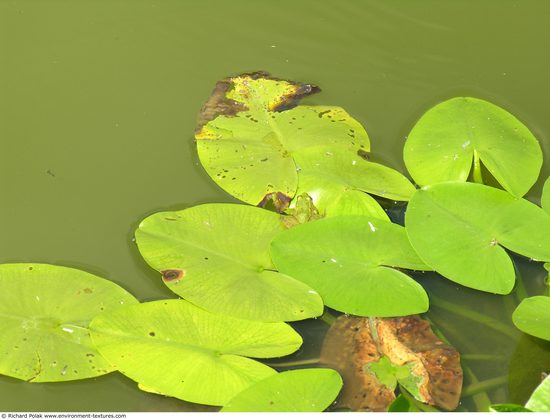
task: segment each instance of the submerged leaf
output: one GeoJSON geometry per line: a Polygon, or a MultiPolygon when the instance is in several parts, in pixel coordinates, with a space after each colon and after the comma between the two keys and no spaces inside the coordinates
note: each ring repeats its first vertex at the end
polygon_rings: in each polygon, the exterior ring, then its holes
{"type": "Polygon", "coordinates": [[[282,272],[302,281],[318,291],[327,306],[347,313],[368,316],[397,316],[423,312],[428,309],[428,298],[423,288],[416,282],[404,273],[394,268],[425,270],[429,269],[418,257],[410,245],[403,227],[389,222],[361,216],[338,216],[300,225],[279,234],[272,242],[271,254],[276,267],[282,272]]]}
{"type": "Polygon", "coordinates": [[[205,311],[183,300],[164,300],[126,307],[95,318],[90,326],[93,342],[103,356],[107,359],[121,372],[151,391],[193,402],[212,405],[224,405],[237,394],[254,383],[276,374],[274,370],[259,362],[246,357],[264,358],[283,356],[296,351],[302,343],[301,337],[289,326],[283,323],[265,323],[234,318],[205,311]]]}
{"type": "Polygon", "coordinates": [[[101,313],[119,307],[123,304],[134,304],[138,301],[126,291],[114,283],[103,279],[89,273],[70,268],[44,264],[21,263],[0,265],[0,328],[2,335],[0,342],[0,374],[32,382],[51,382],[75,380],[99,376],[114,370],[112,366],[97,352],[90,339],[88,326],[92,318],[101,313]]]}
{"type": "Polygon", "coordinates": [[[501,294],[507,294],[512,290],[515,280],[515,271],[511,260],[504,248],[528,257],[539,260],[550,260],[550,216],[539,207],[523,199],[517,198],[504,191],[483,185],[463,182],[447,182],[423,188],[415,193],[408,206],[405,222],[407,232],[412,245],[422,259],[435,270],[452,281],[474,289],[501,294]]]}
{"type": "Polygon", "coordinates": [[[374,374],[378,380],[386,387],[392,391],[396,388],[398,381],[405,380],[412,375],[414,364],[394,365],[386,356],[382,356],[378,361],[366,364],[364,368],[366,372],[374,374]]]}
{"type": "Polygon", "coordinates": [[[269,253],[269,245],[272,239],[285,228],[278,214],[256,207],[232,204],[205,204],[174,212],[157,213],[143,220],[135,234],[137,244],[142,255],[149,265],[163,274],[163,281],[174,292],[195,304],[210,311],[222,313],[237,317],[267,321],[292,321],[320,315],[323,310],[322,300],[314,290],[289,276],[275,271],[269,253]]]}
{"type": "Polygon", "coordinates": [[[550,297],[546,296],[535,296],[524,299],[514,311],[512,317],[513,322],[517,328],[526,333],[533,336],[550,341],[550,297]]]}
{"type": "Polygon", "coordinates": [[[420,409],[417,407],[401,394],[392,402],[388,409],[388,412],[420,412],[420,409]]]}
{"type": "Polygon", "coordinates": [[[251,73],[225,79],[218,83],[215,90],[201,112],[195,137],[200,159],[208,174],[224,189],[241,200],[256,205],[269,193],[278,192],[290,197],[294,197],[298,183],[298,172],[293,158],[295,153],[312,147],[323,146],[329,151],[340,146],[354,155],[358,149],[368,151],[371,147],[365,129],[341,108],[322,106],[296,106],[300,99],[319,90],[316,86],[273,78],[264,73],[251,73]]]}
{"type": "Polygon", "coordinates": [[[235,396],[222,410],[222,412],[322,412],[334,401],[342,386],[342,380],[338,373],[331,369],[317,368],[287,371],[274,375],[254,384],[235,396]]]}
{"type": "Polygon", "coordinates": [[[538,141],[524,124],[505,110],[484,100],[468,97],[457,97],[438,104],[426,112],[414,126],[407,139],[404,150],[405,163],[414,180],[421,185],[428,185],[448,181],[466,181],[470,172],[475,151],[484,165],[499,183],[508,191],[518,197],[524,196],[537,179],[542,165],[542,152],[538,141]]]}

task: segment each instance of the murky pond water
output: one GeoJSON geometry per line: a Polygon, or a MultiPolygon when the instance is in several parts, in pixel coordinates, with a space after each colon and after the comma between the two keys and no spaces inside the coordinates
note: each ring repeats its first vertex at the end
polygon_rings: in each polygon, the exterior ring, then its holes
{"type": "MultiPolygon", "coordinates": [[[[538,136],[547,157],[550,145],[550,120],[546,101],[550,95],[549,2],[543,0],[387,1],[290,1],[205,0],[19,1],[1,0],[0,13],[0,262],[37,261],[81,268],[117,282],[143,301],[173,297],[154,272],[145,265],[131,239],[139,220],[158,210],[179,209],[199,203],[235,201],[210,180],[198,163],[192,139],[196,114],[218,79],[245,71],[266,70],[277,76],[318,84],[324,92],[308,99],[308,103],[340,105],[367,127],[375,157],[404,172],[402,157],[403,141],[418,116],[437,102],[455,95],[477,96],[503,106],[522,120],[538,136]]],[[[491,402],[524,402],[550,358],[549,345],[514,331],[509,317],[518,295],[500,297],[462,288],[432,274],[417,277],[433,297],[429,317],[464,355],[475,379],[465,374],[466,387],[476,380],[486,387],[491,402]],[[486,320],[479,323],[468,317],[473,312],[505,323],[505,329],[486,320]],[[453,304],[470,311],[457,314],[453,304]]],[[[133,382],[116,373],[83,382],[32,385],[5,377],[0,378],[0,410],[89,410],[151,411],[208,409],[139,391],[133,382]]],[[[296,326],[307,342],[295,359],[316,357],[326,325],[310,319],[296,326]]],[[[528,294],[544,293],[544,272],[541,265],[517,258],[517,264],[528,294]]],[[[486,408],[487,398],[464,397],[461,409],[486,408]]],[[[539,181],[528,196],[537,201],[543,181],[539,181]]],[[[544,165],[541,180],[550,175],[550,164],[544,165]]]]}

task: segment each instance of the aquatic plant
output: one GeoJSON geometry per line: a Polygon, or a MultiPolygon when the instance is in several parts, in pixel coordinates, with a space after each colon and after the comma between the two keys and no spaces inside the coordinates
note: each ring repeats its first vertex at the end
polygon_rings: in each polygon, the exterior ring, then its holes
{"type": "MultiPolygon", "coordinates": [[[[550,262],[550,185],[546,181],[540,207],[521,198],[537,180],[543,157],[537,140],[524,124],[500,107],[480,99],[463,97],[450,99],[429,109],[413,128],[405,143],[404,156],[407,168],[420,190],[403,174],[370,159],[370,138],[362,125],[339,106],[299,105],[300,100],[318,91],[317,86],[278,79],[263,73],[249,73],[221,80],[200,113],[195,136],[199,158],[210,178],[246,204],[209,204],[151,215],[141,222],[135,234],[139,251],[166,286],[183,299],[141,303],[114,283],[75,269],[41,264],[0,264],[1,306],[0,373],[31,382],[64,381],[92,377],[116,370],[138,383],[140,389],[199,403],[222,406],[224,411],[323,411],[331,405],[343,383],[338,371],[321,368],[278,372],[260,360],[295,353],[303,339],[287,323],[322,315],[325,305],[345,313],[376,318],[424,313],[429,309],[428,295],[408,271],[434,271],[461,285],[490,293],[507,294],[517,285],[516,293],[522,300],[511,319],[522,332],[548,340],[550,296],[528,297],[520,287],[509,251],[543,262],[550,262]],[[409,201],[404,226],[391,222],[380,201],[409,201]],[[504,189],[482,184],[489,173],[504,189]]],[[[402,363],[388,347],[381,358],[359,369],[380,383],[389,399],[389,411],[435,411],[422,388],[415,368],[424,362],[402,363]]],[[[547,378],[535,390],[526,405],[492,405],[493,411],[520,410],[550,411],[550,382],[547,378]]],[[[513,328],[456,305],[431,296],[433,304],[482,323],[507,336],[517,336],[513,328]]],[[[421,384],[432,386],[439,406],[453,410],[458,396],[454,391],[449,403],[444,382],[426,374],[421,384]]],[[[491,403],[483,391],[503,381],[479,382],[467,366],[463,373],[472,384],[463,393],[481,399],[484,408],[491,403]]],[[[451,346],[440,330],[436,330],[438,345],[451,346]]],[[[331,322],[327,310],[322,318],[331,322]]]]}

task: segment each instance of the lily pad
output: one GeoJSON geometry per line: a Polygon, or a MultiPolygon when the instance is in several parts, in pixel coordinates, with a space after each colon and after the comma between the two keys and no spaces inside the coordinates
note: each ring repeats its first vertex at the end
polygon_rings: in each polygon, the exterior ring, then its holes
{"type": "Polygon", "coordinates": [[[101,313],[124,305],[138,303],[135,298],[116,284],[86,272],[66,267],[43,264],[26,263],[0,265],[0,327],[2,334],[0,341],[0,374],[32,382],[50,382],[75,380],[99,376],[113,371],[113,367],[97,351],[92,344],[89,334],[89,324],[92,318],[101,313]]]}
{"type": "Polygon", "coordinates": [[[279,234],[272,242],[271,253],[275,265],[279,270],[304,282],[319,292],[326,305],[337,310],[352,314],[366,316],[399,316],[423,312],[428,309],[428,298],[423,288],[411,278],[395,268],[424,270],[429,268],[418,257],[410,245],[403,227],[381,220],[360,216],[338,216],[300,225],[279,234]]]}
{"type": "Polygon", "coordinates": [[[421,410],[417,407],[410,401],[406,397],[402,395],[397,396],[395,400],[391,404],[388,409],[388,412],[420,412],[421,410]]]}
{"type": "Polygon", "coordinates": [[[541,205],[544,210],[548,212],[550,212],[550,178],[548,178],[545,182],[543,187],[541,199],[541,205]]]}
{"type": "Polygon", "coordinates": [[[550,297],[546,296],[536,296],[523,299],[513,313],[512,318],[513,322],[517,328],[526,333],[533,336],[550,341],[550,297]]]}
{"type": "Polygon", "coordinates": [[[489,407],[489,411],[492,412],[530,412],[532,411],[528,409],[523,406],[515,404],[495,404],[490,406],[489,407]]]}
{"type": "Polygon", "coordinates": [[[535,390],[526,404],[525,407],[530,410],[536,412],[550,412],[550,378],[546,377],[543,381],[535,390]]]}
{"type": "Polygon", "coordinates": [[[156,213],[143,220],[135,234],[137,244],[142,255],[150,266],[162,273],[162,280],[172,291],[204,309],[243,318],[267,321],[293,321],[321,315],[324,306],[319,295],[310,287],[284,274],[276,272],[269,253],[269,244],[276,235],[285,229],[280,215],[257,207],[233,204],[204,204],[180,211],[156,213]]]}
{"type": "Polygon", "coordinates": [[[448,181],[465,181],[470,173],[474,156],[479,158],[483,164],[499,183],[514,196],[521,197],[530,189],[537,179],[542,165],[542,152],[538,141],[524,124],[507,111],[487,101],[469,97],[457,97],[438,104],[426,112],[414,126],[407,139],[404,149],[404,157],[405,163],[414,180],[420,185],[428,185],[448,181]]]}
{"type": "Polygon", "coordinates": [[[195,136],[200,160],[210,177],[225,190],[239,199],[255,205],[261,202],[266,195],[277,192],[291,198],[295,195],[298,183],[297,168],[293,158],[295,153],[312,147],[323,146],[328,150],[341,147],[347,150],[353,155],[359,150],[367,151],[371,148],[368,135],[362,126],[341,108],[322,106],[296,106],[301,98],[319,91],[316,86],[273,78],[265,73],[251,73],[221,80],[201,111],[195,136]]]}
{"type": "Polygon", "coordinates": [[[343,384],[340,375],[332,369],[320,368],[312,368],[287,371],[269,377],[264,380],[254,384],[237,395],[223,408],[221,412],[321,412],[328,408],[337,396],[343,384]]]}
{"type": "Polygon", "coordinates": [[[270,367],[246,357],[265,358],[284,356],[295,351],[301,346],[302,339],[291,327],[283,323],[265,323],[235,318],[205,311],[184,300],[164,300],[126,307],[95,318],[90,327],[93,342],[102,355],[112,363],[115,368],[150,391],[197,403],[213,405],[224,405],[237,394],[254,383],[277,373],[270,367]]]}
{"type": "Polygon", "coordinates": [[[515,280],[515,272],[513,264],[505,248],[525,256],[538,260],[550,260],[550,216],[539,207],[525,200],[515,197],[504,191],[483,185],[463,182],[447,182],[419,189],[409,203],[405,220],[406,229],[412,245],[424,262],[448,279],[471,288],[499,294],[507,294],[512,290],[515,280]]]}
{"type": "Polygon", "coordinates": [[[295,160],[299,168],[299,178],[298,193],[306,193],[312,196],[314,204],[320,211],[328,216],[337,215],[349,215],[356,214],[373,216],[380,219],[388,220],[387,215],[377,202],[367,193],[393,200],[408,201],[416,189],[405,176],[395,170],[380,164],[367,161],[357,155],[351,154],[347,150],[337,149],[329,150],[317,147],[299,151],[295,155],[295,160]]]}
{"type": "MultiPolygon", "coordinates": [[[[383,384],[387,388],[393,391],[396,388],[398,381],[408,389],[409,382],[406,380],[412,376],[413,376],[414,363],[410,364],[396,365],[391,362],[388,357],[382,356],[378,361],[366,364],[364,368],[366,372],[375,375],[379,382],[383,384]]],[[[413,381],[413,388],[417,387],[422,378],[416,377],[413,381]]]]}

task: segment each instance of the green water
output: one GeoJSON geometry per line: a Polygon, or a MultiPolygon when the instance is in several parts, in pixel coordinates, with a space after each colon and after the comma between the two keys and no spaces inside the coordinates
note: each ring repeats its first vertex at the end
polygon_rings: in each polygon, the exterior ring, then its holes
{"type": "MultiPolygon", "coordinates": [[[[546,100],[550,95],[549,0],[461,0],[324,1],[300,0],[258,1],[50,0],[0,2],[0,262],[32,261],[60,264],[88,270],[121,284],[143,301],[174,297],[141,259],[131,239],[139,220],[156,211],[181,208],[203,202],[233,201],[209,179],[198,163],[192,139],[196,113],[218,79],[244,71],[267,70],[277,76],[318,84],[324,92],[307,100],[311,103],[341,105],[368,128],[375,156],[404,172],[401,149],[407,133],[424,110],[441,100],[456,95],[478,96],[504,106],[526,123],[541,141],[546,156],[550,141],[550,120],[546,100]]],[[[30,384],[0,377],[0,410],[95,410],[150,411],[202,409],[183,402],[138,391],[134,383],[115,373],[98,379],[58,384],[30,384]]],[[[509,365],[518,365],[517,354],[539,349],[541,363],[549,356],[541,342],[524,337],[503,338],[435,307],[431,315],[448,329],[449,338],[463,351],[502,354],[504,362],[471,362],[471,367],[482,380],[508,374],[509,365]]],[[[428,276],[421,281],[432,292],[502,319],[509,318],[503,298],[470,291],[428,276]]],[[[521,268],[529,292],[542,293],[542,271],[538,265],[522,260],[521,268]]],[[[490,391],[493,402],[525,398],[504,386],[490,391]]],[[[528,196],[537,200],[542,185],[540,181],[528,196]]],[[[533,373],[526,380],[523,388],[533,389],[533,373]]],[[[307,344],[303,352],[315,352],[314,344],[307,344]]],[[[464,400],[464,408],[473,408],[472,399],[464,400]]],[[[540,179],[550,174],[547,163],[540,179]]]]}

